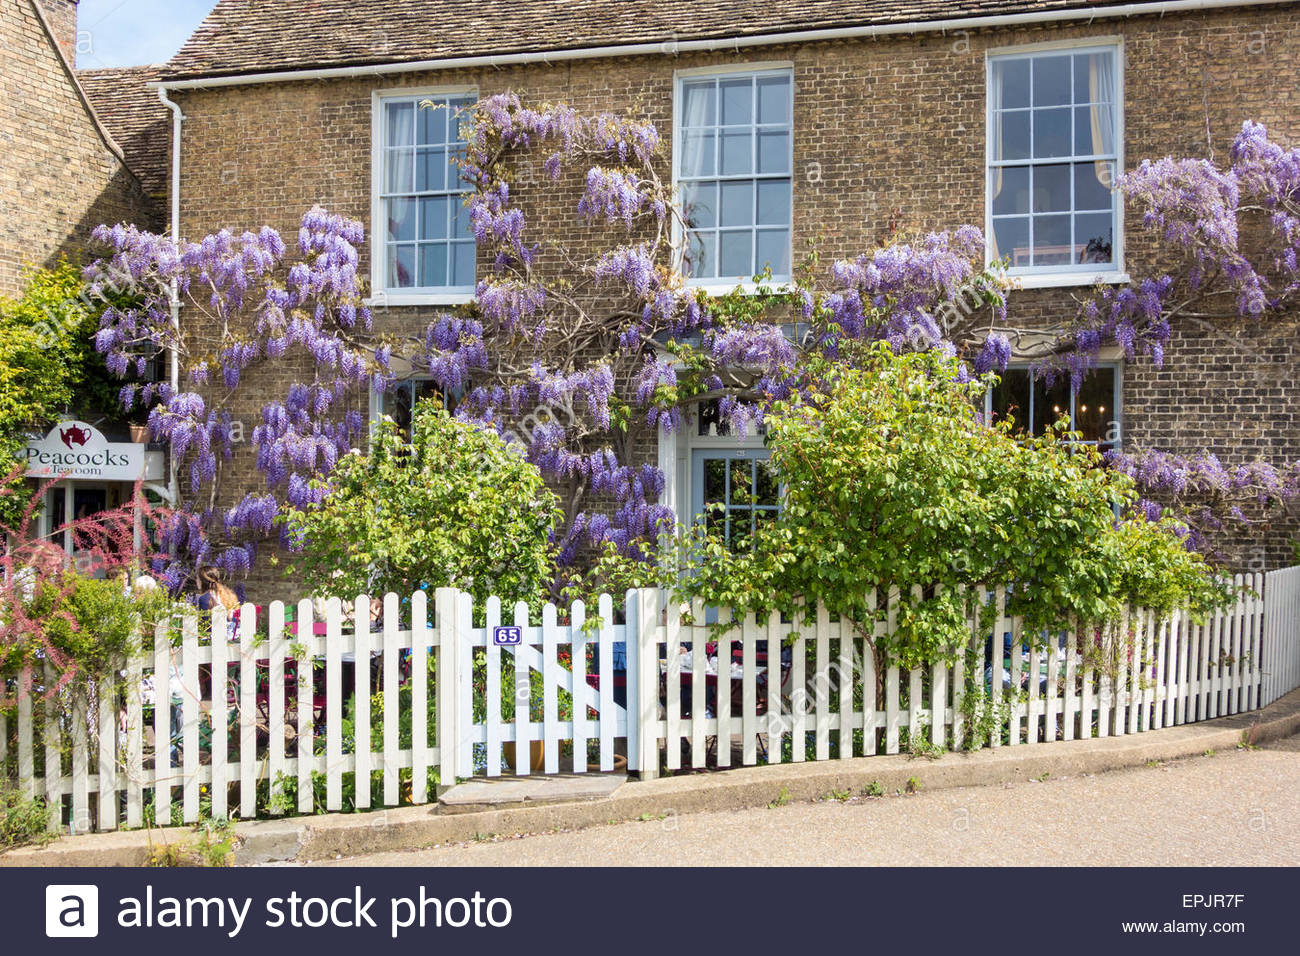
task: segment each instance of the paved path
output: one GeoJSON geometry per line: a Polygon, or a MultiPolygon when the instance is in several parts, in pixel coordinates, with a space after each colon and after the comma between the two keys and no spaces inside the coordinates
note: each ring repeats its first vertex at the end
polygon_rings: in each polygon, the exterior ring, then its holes
{"type": "Polygon", "coordinates": [[[339,861],[348,865],[417,866],[653,865],[1210,865],[1300,865],[1300,736],[1263,749],[1231,752],[1132,770],[995,787],[969,788],[877,798],[858,797],[742,811],[668,815],[663,819],[415,851],[372,855],[339,861]]]}

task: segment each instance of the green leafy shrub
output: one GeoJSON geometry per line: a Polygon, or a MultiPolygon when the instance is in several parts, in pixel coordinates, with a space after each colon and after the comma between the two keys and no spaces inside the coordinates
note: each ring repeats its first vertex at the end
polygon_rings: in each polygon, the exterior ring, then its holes
{"type": "Polygon", "coordinates": [[[635,565],[606,551],[586,583],[670,586],[677,596],[764,614],[775,609],[796,617],[819,600],[872,643],[879,666],[951,661],[971,642],[969,615],[978,609],[961,592],[1006,587],[1008,612],[1023,617],[1027,639],[1084,622],[1112,621],[1126,602],[1161,610],[1188,603],[1200,611],[1224,599],[1202,557],[1187,550],[1170,526],[1116,519],[1135,500],[1131,480],[1103,467],[1096,449],[1075,442],[1063,423],[1038,438],[1012,435],[1010,421],[990,427],[978,412],[989,381],[963,381],[957,363],[935,352],[896,354],[882,342],[835,361],[810,359],[803,391],[774,406],[766,421],[772,468],[782,488],[782,508],[777,520],[759,525],[751,537],[725,542],[717,532],[696,527],[680,536],[661,565],[635,565]],[[897,620],[893,632],[876,637],[875,624],[885,619],[887,599],[897,620]]]}
{"type": "Polygon", "coordinates": [[[52,649],[77,664],[81,675],[91,677],[107,674],[138,649],[139,632],[141,621],[140,609],[118,581],[93,578],[70,572],[60,580],[48,579],[41,581],[32,599],[30,614],[42,620],[46,639],[52,649]]]}
{"type": "Polygon", "coordinates": [[[28,796],[13,782],[0,778],[0,851],[28,844],[44,844],[53,837],[49,832],[50,810],[41,798],[28,796]]]}
{"type": "Polygon", "coordinates": [[[549,536],[562,516],[555,495],[548,489],[539,471],[496,434],[455,419],[433,401],[416,405],[411,442],[388,420],[373,435],[369,453],[344,456],[329,479],[329,492],[321,506],[289,512],[287,522],[292,538],[303,547],[294,564],[315,593],[343,597],[455,586],[472,594],[479,609],[492,593],[506,602],[523,600],[536,610],[545,600],[555,573],[555,552],[549,536]]]}

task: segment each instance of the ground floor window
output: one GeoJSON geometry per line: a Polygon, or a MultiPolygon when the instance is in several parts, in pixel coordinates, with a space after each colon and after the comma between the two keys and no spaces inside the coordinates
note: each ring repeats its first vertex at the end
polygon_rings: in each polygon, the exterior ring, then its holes
{"type": "Polygon", "coordinates": [[[385,391],[373,391],[371,401],[372,424],[385,416],[390,417],[404,435],[410,437],[414,409],[418,401],[435,397],[446,406],[447,398],[445,391],[428,378],[413,376],[390,385],[385,391]]]}
{"type": "Polygon", "coordinates": [[[1081,433],[1081,443],[1094,445],[1103,450],[1120,447],[1121,438],[1121,371],[1119,365],[1101,365],[1088,372],[1078,388],[1073,388],[1068,377],[1057,378],[1050,386],[1043,377],[1034,377],[1028,367],[1009,367],[1001,376],[999,382],[986,395],[986,412],[994,422],[1011,418],[1017,432],[1040,436],[1063,415],[1068,415],[1071,430],[1081,433]]]}

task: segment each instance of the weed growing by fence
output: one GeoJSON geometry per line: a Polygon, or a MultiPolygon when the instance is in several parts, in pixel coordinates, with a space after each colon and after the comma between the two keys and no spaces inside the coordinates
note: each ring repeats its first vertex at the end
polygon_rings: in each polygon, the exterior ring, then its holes
{"type": "Polygon", "coordinates": [[[28,844],[44,845],[54,836],[48,831],[51,811],[42,798],[29,796],[16,784],[0,776],[0,851],[28,844]]]}

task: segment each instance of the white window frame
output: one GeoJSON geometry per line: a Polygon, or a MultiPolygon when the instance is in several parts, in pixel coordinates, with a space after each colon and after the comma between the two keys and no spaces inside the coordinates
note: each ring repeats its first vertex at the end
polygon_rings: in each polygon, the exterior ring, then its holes
{"type": "MultiPolygon", "coordinates": [[[[1095,447],[1112,446],[1117,449],[1122,449],[1124,436],[1123,373],[1123,361],[1099,361],[1085,376],[1096,370],[1107,369],[1114,371],[1113,413],[1112,421],[1115,428],[1115,438],[1113,442],[1083,440],[1076,443],[1095,447]]],[[[1077,390],[1071,382],[1069,412],[1072,431],[1077,421],[1077,390]]],[[[985,420],[992,423],[993,417],[993,388],[988,388],[985,393],[984,404],[985,420]]],[[[1008,370],[1024,371],[1031,368],[1031,363],[1013,361],[1008,366],[1008,370]]],[[[1031,380],[1031,404],[1026,413],[1032,430],[1034,420],[1033,397],[1033,384],[1031,380]]]]}
{"type": "Polygon", "coordinates": [[[396,101],[419,101],[424,99],[457,96],[478,97],[477,87],[472,86],[439,86],[435,87],[405,87],[372,91],[371,168],[371,294],[364,304],[373,307],[423,305],[449,305],[464,304],[473,300],[474,287],[414,288],[388,289],[386,272],[387,250],[383,189],[384,113],[386,104],[396,101]]]}
{"type": "MultiPolygon", "coordinates": [[[[672,183],[675,194],[679,187],[679,172],[681,136],[679,132],[680,109],[683,103],[682,88],[684,81],[713,77],[785,73],[790,77],[791,100],[790,147],[789,162],[791,185],[790,242],[790,266],[793,273],[795,177],[794,173],[795,105],[797,89],[792,61],[764,61],[681,69],[674,71],[672,114],[672,147],[671,151],[672,183]]],[[[756,292],[758,287],[751,275],[730,282],[714,277],[687,279],[687,285],[713,295],[724,295],[738,289],[749,294],[756,292]]],[[[673,238],[676,262],[679,269],[684,266],[685,236],[679,223],[674,223],[673,238]]],[[[777,286],[791,282],[793,274],[784,277],[774,275],[770,284],[777,286]]]]}
{"type": "MultiPolygon", "coordinates": [[[[996,61],[1015,58],[1030,58],[1057,53],[1114,52],[1115,69],[1115,169],[1118,176],[1124,169],[1125,105],[1125,47],[1122,36],[1108,36],[990,48],[986,51],[985,168],[985,233],[989,240],[986,244],[986,265],[992,265],[993,208],[993,99],[994,65],[996,61]]],[[[1113,194],[1113,223],[1112,262],[1108,264],[1094,263],[1008,268],[1007,277],[1017,280],[1021,288],[1045,288],[1109,284],[1127,284],[1132,280],[1125,270],[1124,207],[1122,195],[1117,190],[1113,194]]],[[[1073,163],[1082,160],[1073,155],[1066,157],[1052,157],[1051,163],[1073,163]]],[[[1033,158],[1008,164],[1029,166],[1045,164],[1033,158]]]]}

